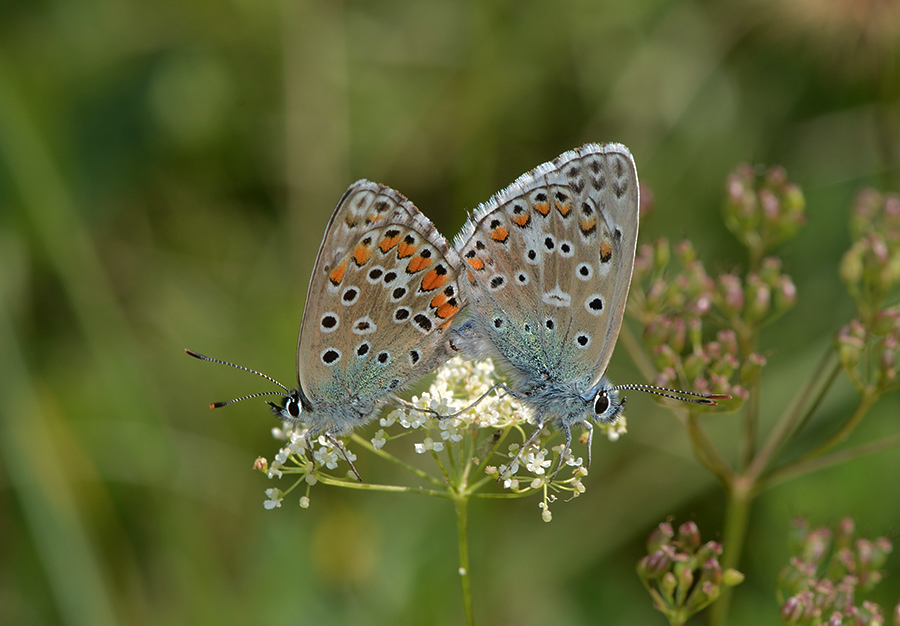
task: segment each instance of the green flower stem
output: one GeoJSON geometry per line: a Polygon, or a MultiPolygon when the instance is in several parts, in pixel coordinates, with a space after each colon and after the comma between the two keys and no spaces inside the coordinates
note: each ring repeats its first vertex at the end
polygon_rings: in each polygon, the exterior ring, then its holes
{"type": "MultiPolygon", "coordinates": [[[[495,455],[507,437],[512,427],[508,426],[502,433],[500,437],[496,441],[485,455],[473,472],[473,476],[484,476],[484,471],[492,457],[495,455]]],[[[487,481],[492,479],[489,477],[484,477],[473,485],[472,491],[477,491],[487,481]]]]}
{"type": "Polygon", "coordinates": [[[625,348],[632,361],[638,368],[644,378],[649,381],[653,380],[657,373],[656,368],[644,349],[642,344],[627,324],[623,323],[620,332],[618,340],[625,348]]]}
{"type": "Polygon", "coordinates": [[[463,440],[461,446],[452,446],[448,440],[448,455],[453,456],[453,451],[457,449],[457,455],[453,462],[454,466],[454,472],[459,478],[460,484],[468,484],[471,471],[471,464],[466,459],[471,459],[474,452],[474,448],[470,442],[463,440]]]}
{"type": "MultiPolygon", "coordinates": [[[[722,540],[724,551],[720,562],[723,571],[737,567],[741,556],[747,531],[750,511],[752,502],[757,492],[755,481],[745,476],[734,476],[729,484],[726,517],[722,540]]],[[[722,626],[726,623],[731,598],[734,588],[723,584],[718,600],[712,604],[707,622],[709,626],[722,626]]]]}
{"type": "Polygon", "coordinates": [[[808,464],[818,460],[821,456],[837,445],[845,441],[865,416],[880,395],[873,387],[868,387],[864,391],[856,408],[851,416],[837,432],[819,446],[792,462],[772,474],[774,476],[806,473],[811,470],[803,468],[808,464]]]}
{"type": "MultiPolygon", "coordinates": [[[[449,470],[449,473],[459,479],[461,478],[460,471],[463,465],[462,460],[463,455],[467,453],[466,446],[454,446],[446,445],[445,447],[449,470]]],[[[437,452],[432,451],[435,456],[437,452]]],[[[465,482],[463,479],[459,482],[465,482]]],[[[429,432],[429,436],[431,436],[431,432],[429,432]]]]}
{"type": "Polygon", "coordinates": [[[742,422],[741,451],[741,468],[745,469],[752,465],[756,451],[756,445],[758,421],[759,409],[759,381],[754,381],[748,390],[748,396],[743,410],[744,418],[742,422]]]}
{"type": "Polygon", "coordinates": [[[644,586],[648,591],[654,603],[654,607],[661,612],[665,614],[665,610],[666,604],[663,598],[656,589],[651,586],[648,582],[644,581],[644,586]]]}
{"type": "Polygon", "coordinates": [[[476,493],[472,494],[472,497],[484,499],[517,499],[533,495],[534,491],[526,489],[518,492],[504,492],[496,493],[492,492],[482,493],[476,493]]]}
{"type": "Polygon", "coordinates": [[[791,464],[775,471],[763,478],[759,485],[760,491],[805,474],[896,447],[900,447],[900,433],[891,436],[812,459],[803,464],[791,464]]]}
{"type": "Polygon", "coordinates": [[[472,600],[468,548],[468,535],[467,531],[468,523],[467,513],[468,493],[459,493],[453,498],[455,502],[459,549],[459,570],[466,626],[474,626],[474,614],[472,600]]]}
{"type": "Polygon", "coordinates": [[[831,387],[843,369],[839,361],[836,357],[836,353],[832,350],[827,353],[823,361],[827,361],[827,373],[823,373],[817,370],[812,381],[817,377],[822,377],[825,379],[821,382],[821,386],[809,408],[790,435],[788,442],[794,439],[806,426],[820,406],[831,387]]]}
{"type": "MultiPolygon", "coordinates": [[[[752,464],[756,453],[757,434],[759,419],[760,376],[756,378],[749,386],[747,400],[743,408],[742,434],[741,441],[741,469],[744,470],[752,464]]],[[[758,341],[759,331],[758,326],[749,327],[742,321],[738,321],[735,328],[743,355],[747,355],[758,352],[758,341]]],[[[759,260],[751,260],[751,272],[757,272],[759,265],[759,260]]]]}
{"type": "Polygon", "coordinates": [[[726,462],[704,432],[695,414],[691,413],[688,418],[686,423],[695,455],[699,462],[705,467],[727,488],[731,482],[733,472],[726,462]]]}
{"type": "MultiPolygon", "coordinates": [[[[448,484],[452,484],[455,482],[452,475],[447,469],[444,464],[441,460],[439,455],[436,451],[432,450],[431,453],[436,465],[437,465],[441,472],[444,477],[444,479],[448,484]]],[[[455,465],[452,460],[452,454],[448,453],[450,460],[451,465],[455,465]]]]}
{"type": "Polygon", "coordinates": [[[683,626],[686,622],[689,616],[685,615],[686,611],[681,610],[677,610],[666,614],[670,624],[670,626],[683,626]]]}
{"type": "Polygon", "coordinates": [[[375,449],[371,442],[354,433],[350,437],[356,444],[361,446],[377,456],[405,469],[418,477],[439,487],[444,488],[445,484],[440,480],[419,469],[380,449],[375,449]]]}
{"type": "Polygon", "coordinates": [[[803,429],[815,413],[841,371],[841,366],[833,350],[829,349],[822,358],[813,374],[779,419],[746,472],[747,475],[761,476],[779,450],[803,429]],[[805,413],[800,412],[808,406],[805,413]]]}
{"type": "Polygon", "coordinates": [[[338,479],[324,475],[317,475],[318,481],[324,484],[332,486],[360,490],[365,490],[385,492],[404,493],[410,493],[438,497],[446,499],[451,499],[455,496],[448,491],[429,489],[422,487],[414,487],[391,485],[368,483],[361,483],[355,480],[350,480],[338,479]]]}
{"type": "Polygon", "coordinates": [[[820,456],[835,446],[845,441],[865,416],[880,395],[873,387],[867,387],[863,392],[859,402],[854,412],[840,429],[820,446],[809,453],[798,459],[798,463],[820,456]]]}
{"type": "Polygon", "coordinates": [[[666,601],[656,588],[647,580],[643,577],[640,577],[645,587],[653,600],[654,607],[662,613],[672,625],[672,618],[666,601]]]}

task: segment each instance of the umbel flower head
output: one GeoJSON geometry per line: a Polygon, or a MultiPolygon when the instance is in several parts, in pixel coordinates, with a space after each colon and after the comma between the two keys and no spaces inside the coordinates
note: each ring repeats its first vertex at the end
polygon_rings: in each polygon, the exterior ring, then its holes
{"type": "Polygon", "coordinates": [[[669,521],[660,524],[647,541],[647,555],[638,562],[637,572],[654,601],[654,607],[665,615],[671,623],[683,624],[688,618],[707,607],[718,598],[723,587],[735,586],[743,581],[743,574],[733,569],[723,571],[718,559],[722,552],[722,545],[713,541],[702,543],[698,526],[692,521],[683,524],[675,531],[669,521]]]}
{"type": "MultiPolygon", "coordinates": [[[[559,459],[563,446],[553,429],[545,428],[526,449],[520,450],[521,442],[527,440],[534,428],[528,409],[504,392],[492,390],[498,381],[491,360],[472,362],[455,357],[439,369],[429,389],[409,402],[386,412],[379,422],[380,427],[368,441],[355,434],[351,439],[357,445],[408,470],[419,480],[431,484],[435,489],[378,485],[357,483],[342,452],[323,436],[312,441],[312,450],[306,450],[305,430],[300,424],[273,430],[273,435],[287,442],[270,462],[260,458],[254,466],[272,478],[281,478],[286,474],[298,475],[296,482],[286,490],[267,489],[266,509],[280,508],[284,498],[294,490],[305,485],[301,506],[308,507],[310,490],[317,482],[357,488],[424,493],[445,497],[463,492],[474,497],[497,497],[497,488],[508,497],[542,496],[538,505],[543,520],[552,520],[550,505],[563,493],[568,500],[585,492],[582,480],[588,473],[583,457],[570,450],[563,459],[559,459]],[[434,473],[406,461],[410,447],[413,454],[428,457],[434,462],[429,467],[434,473]],[[411,443],[406,453],[396,445],[400,440],[411,443]],[[561,471],[554,477],[556,464],[561,464],[561,471]]],[[[626,419],[622,416],[613,424],[596,424],[595,430],[613,442],[626,432],[626,419]]],[[[349,461],[357,460],[349,446],[345,446],[349,461]]]]}
{"type": "Polygon", "coordinates": [[[883,578],[882,569],[892,549],[892,544],[885,536],[870,540],[857,535],[853,519],[843,518],[833,530],[825,527],[811,529],[806,519],[799,518],[794,521],[791,536],[791,550],[793,555],[777,577],[777,595],[781,606],[780,615],[784,623],[801,626],[814,626],[820,624],[885,624],[881,606],[859,598],[870,592],[883,578]]]}
{"type": "Polygon", "coordinates": [[[851,247],[845,254],[841,263],[840,274],[850,294],[855,300],[861,317],[866,321],[883,307],[884,302],[896,294],[895,288],[900,284],[900,198],[895,194],[881,194],[871,189],[864,189],[857,195],[851,212],[850,233],[853,240],[851,247]]]}
{"type": "Polygon", "coordinates": [[[794,236],[805,221],[805,200],[798,186],[788,181],[785,170],[780,167],[773,167],[761,172],[747,164],[741,164],[729,175],[726,186],[726,200],[723,211],[726,226],[755,256],[760,257],[794,236]]]}
{"type": "Polygon", "coordinates": [[[896,306],[884,306],[886,302],[896,302],[897,289],[900,284],[900,198],[895,194],[882,194],[867,188],[857,195],[851,212],[850,234],[855,239],[841,261],[840,274],[857,307],[857,317],[840,329],[835,338],[836,347],[841,363],[854,385],[861,391],[869,390],[878,394],[893,390],[900,386],[897,364],[900,353],[900,309],[896,306]]]}
{"type": "Polygon", "coordinates": [[[782,273],[780,261],[772,256],[762,259],[759,270],[743,277],[729,273],[713,277],[708,274],[690,242],[684,241],[673,247],[667,239],[661,238],[654,243],[640,246],[635,263],[635,284],[630,294],[628,313],[644,326],[643,339],[659,374],[653,383],[664,387],[678,386],[700,392],[711,392],[731,395],[732,399],[720,403],[720,410],[735,410],[748,396],[747,388],[755,382],[766,362],[765,356],[749,349],[746,339],[754,330],[772,321],[792,308],[798,295],[790,277],[782,273]]]}

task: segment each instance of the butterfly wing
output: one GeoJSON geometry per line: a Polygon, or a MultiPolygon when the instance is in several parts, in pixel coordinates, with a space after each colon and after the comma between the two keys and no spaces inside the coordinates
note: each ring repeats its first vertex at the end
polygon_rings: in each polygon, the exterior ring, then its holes
{"type": "Polygon", "coordinates": [[[476,210],[455,241],[463,262],[463,286],[477,331],[525,382],[554,380],[573,384],[580,392],[592,388],[605,373],[619,332],[633,269],[638,226],[639,191],[635,163],[627,148],[619,144],[587,144],[527,173],[476,210]]]}
{"type": "MultiPolygon", "coordinates": [[[[375,401],[425,375],[448,358],[443,331],[462,306],[457,283],[459,257],[430,222],[412,203],[393,189],[362,179],[347,189],[332,215],[320,247],[310,283],[298,343],[297,365],[300,388],[314,412],[342,414],[336,407],[356,404],[362,412],[375,401]]],[[[324,423],[344,431],[348,424],[324,423]]]]}

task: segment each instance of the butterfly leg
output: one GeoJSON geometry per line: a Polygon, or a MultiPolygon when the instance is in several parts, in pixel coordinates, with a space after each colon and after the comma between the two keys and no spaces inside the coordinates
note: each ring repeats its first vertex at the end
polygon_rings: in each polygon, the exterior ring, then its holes
{"type": "Polygon", "coordinates": [[[499,388],[515,396],[516,394],[503,383],[496,383],[472,403],[468,406],[452,414],[444,416],[440,416],[441,419],[451,418],[455,418],[476,407],[493,391],[499,388]]]}
{"type": "Polygon", "coordinates": [[[306,448],[312,465],[312,472],[315,472],[316,468],[316,461],[313,452],[312,442],[310,436],[310,431],[308,428],[304,436],[306,444],[306,448]]]}
{"type": "Polygon", "coordinates": [[[392,399],[392,403],[388,403],[389,406],[393,406],[396,408],[403,408],[423,413],[429,414],[437,419],[441,419],[443,416],[436,411],[430,409],[417,407],[412,403],[402,398],[393,395],[392,399]]]}
{"type": "Polygon", "coordinates": [[[560,454],[556,469],[551,479],[551,482],[555,480],[561,468],[570,449],[572,437],[570,428],[567,424],[563,422],[561,427],[566,438],[566,442],[564,447],[560,454]]]}
{"type": "Polygon", "coordinates": [[[472,403],[460,410],[448,415],[443,415],[431,409],[420,408],[401,398],[395,396],[393,399],[397,404],[399,408],[405,408],[416,411],[429,414],[437,419],[446,419],[455,418],[478,406],[489,394],[499,388],[516,397],[521,397],[521,394],[519,394],[502,383],[496,383],[472,403]]]}
{"type": "Polygon", "coordinates": [[[341,441],[334,437],[334,436],[330,431],[326,431],[325,434],[326,439],[336,448],[338,449],[343,457],[347,462],[359,482],[362,482],[361,477],[350,459],[344,446],[341,441]]]}
{"type": "Polygon", "coordinates": [[[588,459],[587,468],[589,471],[591,465],[592,440],[594,432],[592,424],[591,425],[589,421],[585,420],[584,424],[588,429],[589,434],[588,441],[588,459]]]}
{"type": "Polygon", "coordinates": [[[542,415],[537,419],[536,428],[522,445],[516,455],[512,460],[505,471],[501,473],[498,479],[498,483],[502,481],[509,475],[511,469],[521,458],[524,452],[537,438],[544,426],[544,419],[542,415]]]}

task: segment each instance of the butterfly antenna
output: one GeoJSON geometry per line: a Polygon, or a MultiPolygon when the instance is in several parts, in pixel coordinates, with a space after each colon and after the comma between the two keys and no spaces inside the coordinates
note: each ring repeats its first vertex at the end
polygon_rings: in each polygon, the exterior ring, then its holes
{"type": "MultiPolygon", "coordinates": [[[[280,382],[262,372],[226,361],[204,355],[185,348],[185,353],[195,358],[205,361],[217,363],[233,367],[260,376],[282,388],[286,394],[290,394],[290,390],[280,382]]],[[[238,402],[267,395],[285,395],[275,391],[269,391],[252,394],[226,401],[211,403],[209,408],[220,408],[238,402]]]]}
{"type": "MultiPolygon", "coordinates": [[[[284,397],[284,394],[274,391],[270,391],[268,392],[261,392],[241,397],[226,401],[215,402],[210,404],[210,408],[219,408],[245,400],[259,397],[267,395],[278,395],[284,397]]],[[[268,403],[277,408],[279,407],[273,403],[268,403]]]]}
{"type": "Polygon", "coordinates": [[[625,384],[612,387],[616,390],[628,391],[631,390],[640,391],[684,402],[702,405],[717,405],[716,400],[732,399],[729,394],[709,394],[694,392],[677,390],[669,388],[640,384],[625,384]]]}

